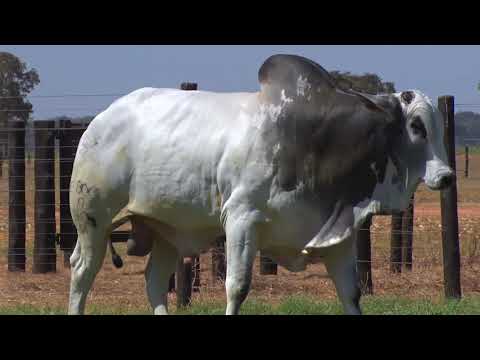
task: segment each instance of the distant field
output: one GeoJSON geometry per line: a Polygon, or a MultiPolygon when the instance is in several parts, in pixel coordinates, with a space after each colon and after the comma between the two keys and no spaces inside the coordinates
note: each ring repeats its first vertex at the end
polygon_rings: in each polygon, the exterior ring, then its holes
{"type": "MultiPolygon", "coordinates": [[[[458,199],[460,206],[465,203],[471,204],[474,203],[480,206],[480,147],[477,147],[474,153],[469,149],[470,154],[469,159],[469,177],[465,179],[465,157],[463,149],[458,149],[456,157],[458,197],[458,199]]],[[[416,199],[416,203],[420,204],[425,203],[439,203],[440,193],[428,190],[424,184],[421,184],[415,195],[416,199]]]]}

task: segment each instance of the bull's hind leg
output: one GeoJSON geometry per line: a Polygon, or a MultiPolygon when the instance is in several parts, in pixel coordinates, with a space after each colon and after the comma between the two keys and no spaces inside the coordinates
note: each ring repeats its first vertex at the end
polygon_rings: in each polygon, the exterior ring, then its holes
{"type": "Polygon", "coordinates": [[[70,259],[71,265],[71,278],[69,302],[69,306],[68,313],[72,315],[80,315],[84,313],[86,299],[94,280],[102,265],[105,256],[107,245],[107,237],[106,227],[101,228],[93,227],[84,232],[80,232],[77,241],[75,249],[70,259]]]}
{"type": "Polygon", "coordinates": [[[77,187],[73,187],[70,192],[70,207],[73,221],[78,233],[77,243],[70,259],[71,267],[71,278],[68,314],[84,314],[85,302],[94,280],[103,263],[107,247],[107,238],[110,234],[110,227],[113,213],[112,209],[107,207],[101,197],[99,187],[85,184],[79,181],[73,183],[77,187]]]}
{"type": "Polygon", "coordinates": [[[361,315],[361,310],[359,304],[361,293],[358,280],[356,264],[356,259],[355,244],[353,236],[332,248],[326,257],[325,262],[327,270],[333,281],[337,290],[337,294],[344,308],[345,313],[351,315],[361,315]]]}
{"type": "Polygon", "coordinates": [[[147,295],[155,315],[164,315],[168,314],[168,301],[169,279],[174,272],[178,255],[176,249],[167,241],[156,235],[154,239],[151,254],[145,271],[146,287],[147,295]]]}

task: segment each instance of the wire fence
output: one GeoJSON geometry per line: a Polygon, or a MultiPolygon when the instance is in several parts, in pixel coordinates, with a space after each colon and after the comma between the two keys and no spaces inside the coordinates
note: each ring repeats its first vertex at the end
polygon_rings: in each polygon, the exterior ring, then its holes
{"type": "MultiPolygon", "coordinates": [[[[70,174],[79,137],[87,125],[58,120],[55,127],[38,125],[31,129],[33,143],[22,145],[12,141],[15,133],[24,134],[26,129],[10,126],[0,129],[0,133],[6,133],[8,140],[6,150],[9,155],[2,160],[0,183],[0,252],[5,268],[9,265],[23,267],[28,271],[45,266],[52,271],[62,272],[73,249],[73,243],[62,243],[63,238],[76,238],[76,230],[69,216],[65,217],[65,211],[69,206],[68,198],[70,174]],[[49,143],[37,143],[41,133],[48,138],[49,143]],[[15,194],[25,196],[25,203],[15,202],[15,194]],[[25,209],[25,218],[19,218],[16,214],[16,209],[25,209]],[[46,174],[38,171],[38,165],[50,167],[46,174]],[[11,227],[24,226],[25,230],[14,233],[11,227]],[[23,182],[23,188],[12,187],[12,183],[23,182]],[[8,247],[17,240],[21,243],[12,250],[8,247]],[[16,165],[25,167],[23,173],[16,172],[16,165]],[[39,188],[39,182],[48,182],[46,186],[39,188]],[[44,242],[39,245],[40,237],[44,242]]],[[[402,214],[401,227],[392,229],[392,216],[374,216],[371,227],[361,231],[368,232],[371,243],[370,259],[358,258],[358,265],[368,263],[372,268],[373,277],[380,285],[392,280],[392,265],[403,271],[411,266],[412,278],[418,279],[418,273],[440,274],[442,270],[442,234],[449,229],[440,225],[440,214],[439,195],[420,188],[415,195],[413,214],[402,214]],[[404,224],[412,220],[412,228],[405,228],[404,224]],[[393,257],[392,253],[399,252],[404,256],[393,257]],[[407,236],[411,236],[411,243],[406,243],[407,236]],[[395,236],[400,237],[400,242],[395,242],[395,236]]],[[[471,209],[467,206],[480,204],[480,154],[470,153],[468,177],[464,176],[466,151],[457,148],[457,171],[459,195],[461,252],[464,273],[477,271],[480,260],[480,206],[471,209]]],[[[278,292],[292,292],[308,289],[315,293],[318,280],[329,278],[325,268],[321,263],[309,266],[300,276],[274,264],[258,254],[255,263],[254,281],[262,285],[258,289],[269,289],[268,283],[278,285],[278,292]]],[[[194,290],[219,292],[225,278],[225,252],[215,249],[199,255],[192,278],[194,290]]],[[[138,267],[137,272],[143,273],[147,259],[126,257],[125,236],[122,241],[113,243],[120,254],[138,267]]],[[[75,95],[43,95],[36,98],[96,97],[118,97],[125,94],[79,94],[75,95]]],[[[107,255],[105,271],[116,273],[111,264],[111,258],[107,255]]],[[[480,291],[480,282],[472,282],[470,291],[480,291]]],[[[132,228],[127,224],[118,229],[127,232],[132,228]]],[[[480,104],[455,104],[459,106],[475,107],[480,104]]],[[[479,137],[470,139],[480,144],[479,137]]]]}

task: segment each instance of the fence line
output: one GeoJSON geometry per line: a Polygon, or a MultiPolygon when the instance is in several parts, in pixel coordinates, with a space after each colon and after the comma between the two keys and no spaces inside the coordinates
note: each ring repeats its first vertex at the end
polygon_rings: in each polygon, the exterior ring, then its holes
{"type": "MultiPolygon", "coordinates": [[[[35,142],[35,160],[25,160],[25,146],[18,142],[9,143],[9,167],[14,168],[29,163],[40,169],[44,166],[43,162],[61,164],[60,174],[35,172],[35,186],[25,186],[26,176],[14,171],[9,172],[9,190],[0,190],[0,194],[8,192],[14,201],[9,206],[9,211],[26,209],[24,202],[14,200],[17,195],[25,195],[26,191],[35,191],[35,210],[60,206],[60,233],[56,235],[56,229],[45,230],[41,228],[48,225],[56,226],[56,213],[50,211],[50,219],[35,218],[35,244],[39,244],[39,238],[45,242],[34,250],[34,261],[40,272],[54,270],[53,251],[56,257],[57,243],[64,253],[64,264],[68,266],[67,254],[71,253],[77,233],[68,211],[68,197],[70,186],[50,184],[56,177],[64,184],[70,181],[71,167],[81,134],[88,123],[75,123],[59,119],[58,127],[46,126],[46,121],[36,122],[33,130],[36,136],[40,131],[50,141],[49,145],[42,140],[35,142]],[[60,201],[51,198],[58,190],[60,194],[60,201]],[[43,187],[38,187],[37,182],[50,182],[43,187]],[[51,141],[58,141],[59,148],[51,141]],[[49,155],[38,155],[49,151],[49,155]],[[49,255],[52,260],[45,260],[49,255]],[[49,199],[41,198],[50,195],[49,199]]],[[[377,231],[369,227],[358,232],[359,236],[368,235],[368,247],[363,247],[364,253],[357,261],[362,279],[372,281],[371,270],[372,264],[389,263],[393,272],[401,272],[404,265],[407,269],[412,265],[412,251],[431,250],[431,247],[413,245],[412,235],[420,233],[431,233],[442,234],[443,239],[455,232],[455,225],[444,223],[442,228],[437,230],[413,230],[414,208],[406,212],[392,216],[392,229],[388,231],[377,231]],[[380,261],[372,257],[371,248],[379,248],[373,245],[371,236],[389,234],[395,238],[388,248],[391,256],[388,260],[380,261]],[[370,266],[361,267],[366,264],[370,266]]],[[[177,289],[182,294],[179,299],[181,307],[188,304],[191,293],[199,283],[198,257],[183,259],[178,263],[175,280],[177,289]]],[[[25,232],[26,219],[13,217],[9,217],[9,227],[20,231],[9,233],[9,240],[13,240],[8,252],[9,260],[9,268],[22,267],[25,271],[25,255],[28,250],[25,245],[25,232]]],[[[218,241],[212,255],[212,268],[218,279],[225,279],[225,265],[224,246],[218,241]]],[[[277,274],[277,265],[260,253],[256,258],[260,263],[260,274],[277,274]]],[[[25,134],[25,130],[18,122],[0,130],[8,133],[11,138],[19,138],[25,134]]],[[[124,242],[129,235],[124,233],[116,235],[121,240],[111,242],[124,242]]],[[[197,86],[190,85],[182,87],[185,91],[197,86]]],[[[415,259],[415,264],[423,264],[419,259],[415,259]]],[[[77,96],[98,96],[93,94],[77,96]]]]}

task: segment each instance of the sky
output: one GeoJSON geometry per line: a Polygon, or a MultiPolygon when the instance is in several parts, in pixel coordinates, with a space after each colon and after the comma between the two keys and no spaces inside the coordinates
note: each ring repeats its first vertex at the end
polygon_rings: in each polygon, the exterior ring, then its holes
{"type": "Polygon", "coordinates": [[[438,95],[454,95],[456,104],[477,104],[473,106],[457,105],[456,111],[470,110],[480,113],[480,92],[477,88],[480,78],[480,46],[402,46],[398,45],[386,46],[347,45],[329,46],[286,46],[253,45],[209,46],[203,45],[153,46],[127,45],[121,46],[97,45],[93,46],[41,45],[0,46],[0,51],[11,52],[37,70],[41,81],[29,98],[34,107],[34,119],[43,119],[62,115],[73,116],[94,115],[102,111],[119,96],[142,87],[178,88],[181,82],[197,82],[200,90],[225,92],[258,91],[257,72],[264,60],[273,54],[282,53],[302,55],[315,61],[328,70],[349,71],[356,74],[369,72],[378,74],[384,81],[393,81],[397,90],[417,89],[425,93],[436,103],[438,95]],[[41,96],[80,95],[107,95],[82,97],[70,96],[55,98],[41,96]]]}

